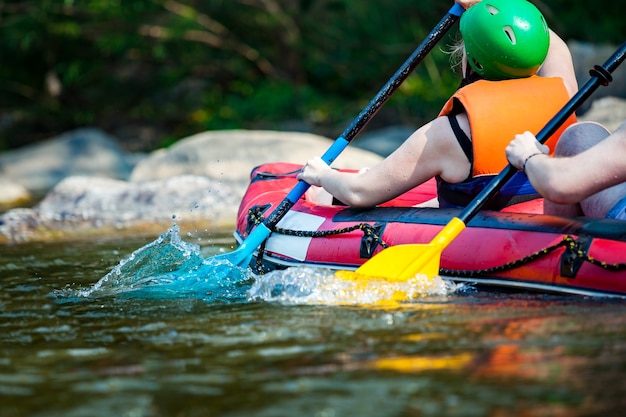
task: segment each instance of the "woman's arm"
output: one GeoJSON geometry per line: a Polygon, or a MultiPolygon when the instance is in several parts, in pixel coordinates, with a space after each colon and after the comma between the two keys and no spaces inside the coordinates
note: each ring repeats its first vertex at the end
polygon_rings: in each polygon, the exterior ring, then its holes
{"type": "MultiPolygon", "coordinates": [[[[392,199],[438,175],[450,182],[457,182],[467,178],[472,167],[455,139],[447,117],[439,117],[418,129],[394,152],[379,163],[369,169],[356,173],[341,172],[332,169],[318,157],[308,161],[296,178],[315,186],[320,186],[340,201],[354,207],[370,207],[392,199]]],[[[466,119],[461,119],[461,126],[467,125],[466,119]]]]}
{"type": "Polygon", "coordinates": [[[554,32],[550,29],[550,44],[547,56],[537,74],[544,77],[561,77],[571,98],[578,90],[578,85],[573,64],[571,53],[566,43],[554,32]]]}

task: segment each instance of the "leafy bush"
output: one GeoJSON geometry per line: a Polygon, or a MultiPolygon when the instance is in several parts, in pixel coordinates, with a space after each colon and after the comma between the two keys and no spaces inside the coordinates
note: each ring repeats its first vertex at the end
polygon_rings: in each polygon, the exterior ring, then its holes
{"type": "MultiPolygon", "coordinates": [[[[384,5],[375,1],[352,0],[6,0],[0,4],[0,80],[0,150],[21,146],[79,126],[96,125],[124,139],[128,149],[149,150],[202,130],[233,128],[287,128],[293,120],[302,128],[332,136],[339,133],[381,87],[450,7],[451,1],[428,2],[411,0],[397,0],[384,5]]],[[[449,68],[447,55],[436,49],[377,116],[376,123],[408,123],[416,125],[432,117],[459,82],[449,68]]],[[[597,1],[547,0],[536,3],[544,10],[552,26],[569,37],[597,42],[622,42],[625,23],[617,2],[597,1]],[[593,21],[594,25],[581,25],[580,16],[593,21]]],[[[449,38],[439,46],[446,48],[449,38]]]]}

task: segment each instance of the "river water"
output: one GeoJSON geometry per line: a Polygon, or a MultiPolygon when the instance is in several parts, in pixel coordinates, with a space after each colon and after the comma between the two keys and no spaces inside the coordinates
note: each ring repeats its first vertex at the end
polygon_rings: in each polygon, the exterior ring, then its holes
{"type": "Polygon", "coordinates": [[[414,283],[413,289],[401,288],[412,297],[404,303],[381,303],[389,293],[378,289],[359,292],[332,278],[329,271],[300,268],[256,278],[237,268],[206,264],[214,255],[232,250],[234,239],[227,235],[201,239],[190,236],[180,237],[175,227],[157,239],[114,239],[67,243],[0,246],[0,417],[45,416],[155,416],[300,416],[323,417],[354,416],[621,416],[626,408],[626,303],[622,301],[487,291],[440,281],[414,283]]]}

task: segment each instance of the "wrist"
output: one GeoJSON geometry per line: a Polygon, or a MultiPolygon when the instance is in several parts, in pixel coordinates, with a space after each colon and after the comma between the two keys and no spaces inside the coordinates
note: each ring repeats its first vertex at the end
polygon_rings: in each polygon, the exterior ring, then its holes
{"type": "Polygon", "coordinates": [[[527,165],[531,159],[537,156],[544,155],[546,155],[542,152],[536,152],[526,157],[521,166],[520,171],[521,171],[526,175],[527,175],[526,171],[527,165]]]}

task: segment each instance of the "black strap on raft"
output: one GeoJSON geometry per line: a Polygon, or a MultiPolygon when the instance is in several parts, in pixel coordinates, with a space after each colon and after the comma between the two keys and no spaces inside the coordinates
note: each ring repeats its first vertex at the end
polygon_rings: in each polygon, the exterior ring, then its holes
{"type": "MultiPolygon", "coordinates": [[[[373,254],[375,249],[379,245],[386,249],[389,245],[382,240],[382,233],[384,226],[380,224],[371,225],[366,223],[360,223],[355,225],[343,228],[323,231],[307,231],[287,229],[274,226],[271,230],[275,233],[291,236],[317,238],[349,233],[353,231],[360,230],[364,233],[364,237],[361,242],[360,256],[363,258],[370,258],[373,254]]],[[[264,222],[264,216],[261,214],[268,208],[264,206],[256,206],[249,209],[248,213],[247,230],[252,229],[252,227],[264,222]]],[[[254,270],[259,274],[265,273],[262,263],[265,250],[265,240],[259,248],[254,270]]]]}
{"type": "MultiPolygon", "coordinates": [[[[589,255],[588,251],[591,244],[592,238],[584,236],[579,237],[578,240],[567,234],[560,242],[542,249],[528,256],[494,267],[476,270],[457,270],[441,268],[440,275],[448,277],[468,278],[489,276],[495,273],[502,272],[514,269],[544,257],[560,248],[565,246],[565,250],[561,257],[561,276],[571,278],[575,277],[582,264],[586,262],[604,269],[616,272],[626,270],[626,263],[609,263],[597,260],[589,255]]],[[[349,227],[323,231],[308,231],[294,230],[275,227],[271,231],[284,235],[315,238],[332,236],[351,232],[357,230],[363,230],[364,236],[361,245],[361,257],[366,258],[371,257],[375,248],[380,244],[384,249],[390,246],[382,240],[382,224],[371,225],[366,223],[361,223],[349,227]]],[[[252,207],[248,213],[248,224],[252,225],[264,222],[262,214],[264,210],[252,207]]],[[[265,251],[265,241],[259,248],[255,269],[259,275],[265,272],[262,264],[265,251]]]]}
{"type": "Polygon", "coordinates": [[[561,276],[565,277],[574,278],[583,262],[588,262],[603,269],[616,272],[617,271],[626,270],[626,263],[621,263],[611,264],[597,260],[590,256],[587,252],[591,243],[591,239],[587,237],[582,237],[577,241],[573,237],[568,235],[563,237],[562,241],[520,259],[495,267],[477,270],[455,270],[440,268],[440,274],[444,276],[470,278],[488,276],[498,272],[502,272],[516,268],[534,261],[541,258],[562,247],[566,247],[561,259],[561,276]]]}

